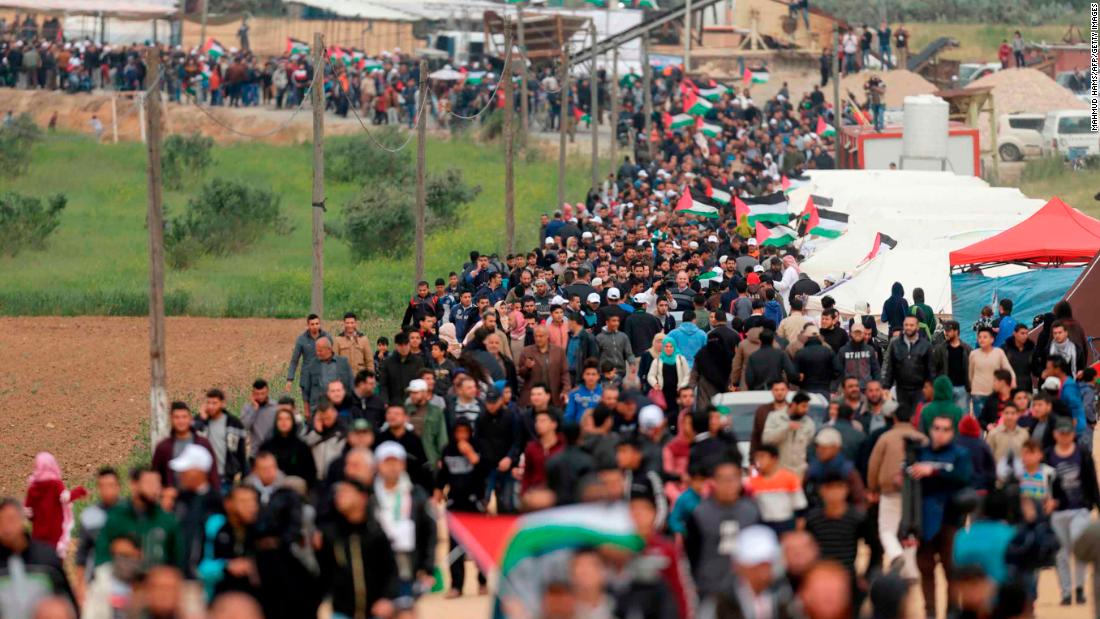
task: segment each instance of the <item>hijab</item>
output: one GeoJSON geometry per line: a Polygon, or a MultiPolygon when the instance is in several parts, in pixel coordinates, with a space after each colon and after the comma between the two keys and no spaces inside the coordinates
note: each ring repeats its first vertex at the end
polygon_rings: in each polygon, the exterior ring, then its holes
{"type": "Polygon", "coordinates": [[[62,479],[60,468],[54,456],[47,452],[41,452],[36,455],[34,469],[28,480],[28,484],[33,484],[38,482],[60,480],[62,479]]]}
{"type": "Polygon", "coordinates": [[[666,333],[660,332],[654,335],[651,346],[648,350],[653,358],[657,358],[662,355],[663,347],[663,342],[666,337],[666,333]]]}
{"type": "Polygon", "coordinates": [[[675,365],[678,357],[680,356],[676,343],[674,339],[665,338],[665,339],[662,343],[661,352],[659,358],[662,363],[668,365],[675,365]],[[665,349],[670,343],[673,349],[672,354],[666,353],[665,349]]]}
{"type": "Polygon", "coordinates": [[[800,273],[800,269],[798,265],[797,259],[792,255],[788,254],[783,257],[783,263],[786,268],[793,268],[796,273],[800,273]]]}
{"type": "Polygon", "coordinates": [[[461,354],[462,346],[458,341],[456,328],[453,323],[446,323],[440,326],[438,335],[440,339],[447,344],[447,349],[448,353],[456,357],[461,354]]]}
{"type": "MultiPolygon", "coordinates": [[[[62,482],[62,475],[59,465],[53,455],[47,452],[41,452],[36,455],[33,472],[28,479],[28,485],[43,482],[53,481],[62,482]]],[[[60,497],[60,501],[62,509],[62,533],[56,547],[56,551],[59,557],[64,559],[68,551],[72,530],[75,522],[72,507],[69,490],[64,489],[60,497]]]]}

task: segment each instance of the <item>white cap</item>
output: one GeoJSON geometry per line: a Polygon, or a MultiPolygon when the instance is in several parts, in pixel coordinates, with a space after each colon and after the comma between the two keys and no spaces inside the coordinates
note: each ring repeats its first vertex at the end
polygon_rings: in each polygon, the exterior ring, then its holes
{"type": "Polygon", "coordinates": [[[708,243],[718,243],[719,241],[718,237],[715,235],[711,235],[706,238],[708,243]]]}
{"type": "Polygon", "coordinates": [[[593,292],[588,295],[587,300],[588,303],[599,303],[601,300],[600,296],[597,292],[593,292]]]}
{"type": "Polygon", "coordinates": [[[592,238],[593,236],[592,232],[588,231],[584,231],[582,234],[582,238],[592,238]]]}
{"type": "Polygon", "coordinates": [[[393,441],[386,441],[375,448],[375,459],[380,462],[391,458],[395,458],[402,461],[406,460],[407,454],[406,450],[400,443],[393,441]]]}
{"type": "Polygon", "coordinates": [[[842,436],[839,431],[831,427],[825,427],[818,432],[814,440],[814,445],[829,446],[842,446],[842,436]]]}
{"type": "Polygon", "coordinates": [[[824,277],[824,281],[834,282],[834,283],[838,281],[838,277],[834,274],[828,274],[824,277]]]}
{"type": "Polygon", "coordinates": [[[643,430],[651,430],[661,426],[665,421],[665,416],[660,407],[652,404],[643,407],[638,414],[638,419],[639,427],[643,430]]]}
{"type": "Polygon", "coordinates": [[[758,245],[758,241],[754,238],[750,238],[746,241],[749,246],[753,246],[758,245]]]}
{"type": "Polygon", "coordinates": [[[648,301],[647,296],[642,293],[638,293],[631,298],[636,303],[642,304],[646,304],[648,301]]]}
{"type": "Polygon", "coordinates": [[[1041,387],[1043,390],[1054,391],[1059,391],[1062,386],[1061,382],[1055,376],[1050,376],[1044,380],[1041,387]]]}
{"type": "Polygon", "coordinates": [[[555,242],[553,238],[548,236],[544,240],[544,244],[547,245],[553,245],[555,242]]]}
{"type": "Polygon", "coordinates": [[[591,284],[593,287],[600,286],[604,283],[601,277],[596,277],[592,280],[591,284]]]}
{"type": "Polygon", "coordinates": [[[780,558],[780,548],[776,534],[772,529],[764,525],[753,525],[744,529],[738,534],[736,546],[733,555],[733,561],[738,564],[746,566],[759,565],[765,563],[776,563],[780,558]]]}
{"type": "Polygon", "coordinates": [[[719,257],[718,262],[720,264],[725,264],[728,260],[729,259],[727,255],[723,255],[719,257]]]}
{"type": "Polygon", "coordinates": [[[688,243],[688,247],[692,249],[696,249],[700,246],[699,245],[696,241],[691,241],[688,243]]]}
{"type": "Polygon", "coordinates": [[[428,387],[426,382],[422,379],[412,379],[406,388],[406,392],[418,392],[427,391],[428,387]]]}
{"type": "Polygon", "coordinates": [[[620,292],[618,288],[612,287],[607,292],[607,297],[610,299],[616,299],[616,300],[620,298],[620,292]]]}
{"type": "Polygon", "coordinates": [[[640,170],[636,175],[640,178],[648,178],[648,173],[644,170],[640,170]]]}
{"type": "Polygon", "coordinates": [[[550,301],[550,306],[560,306],[567,305],[568,301],[560,295],[555,295],[550,301]]]}
{"type": "Polygon", "coordinates": [[[754,266],[753,271],[757,273],[762,273],[765,271],[764,267],[758,264],[754,266]]]}
{"type": "Polygon", "coordinates": [[[192,470],[200,470],[204,472],[209,472],[214,464],[214,458],[207,448],[193,443],[186,446],[180,454],[169,461],[169,468],[176,472],[182,472],[192,470]]]}

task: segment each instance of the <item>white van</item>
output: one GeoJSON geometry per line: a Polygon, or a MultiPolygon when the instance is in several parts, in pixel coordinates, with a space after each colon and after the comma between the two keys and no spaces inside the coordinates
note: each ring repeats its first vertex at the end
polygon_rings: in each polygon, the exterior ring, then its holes
{"type": "Polygon", "coordinates": [[[1044,141],[1042,131],[1045,119],[1043,114],[1005,114],[1000,116],[997,130],[998,142],[998,152],[1003,161],[1019,161],[1027,157],[1034,157],[1040,155],[1044,141]]]}
{"type": "Polygon", "coordinates": [[[1091,132],[1089,111],[1085,110],[1061,110],[1048,113],[1044,122],[1042,131],[1043,139],[1043,155],[1050,155],[1057,153],[1067,157],[1071,149],[1084,149],[1086,155],[1100,155],[1100,133],[1091,132]]]}

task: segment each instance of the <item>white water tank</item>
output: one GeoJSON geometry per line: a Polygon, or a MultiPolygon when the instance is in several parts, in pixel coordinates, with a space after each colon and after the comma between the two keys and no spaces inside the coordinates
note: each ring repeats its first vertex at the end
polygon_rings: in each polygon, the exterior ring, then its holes
{"type": "Polygon", "coordinates": [[[902,159],[904,169],[943,169],[940,164],[948,158],[948,139],[949,105],[945,100],[930,94],[909,96],[904,99],[904,113],[902,159]]]}

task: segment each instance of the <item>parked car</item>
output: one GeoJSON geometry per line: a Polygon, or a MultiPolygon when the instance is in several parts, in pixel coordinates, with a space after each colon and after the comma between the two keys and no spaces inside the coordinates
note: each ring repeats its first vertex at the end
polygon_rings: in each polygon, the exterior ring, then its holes
{"type": "Polygon", "coordinates": [[[1079,99],[1086,102],[1091,102],[1091,73],[1079,71],[1063,71],[1056,75],[1055,80],[1058,84],[1068,89],[1079,99]]]}
{"type": "Polygon", "coordinates": [[[963,63],[959,65],[958,75],[953,78],[954,86],[961,88],[985,76],[996,72],[1002,69],[1001,63],[997,62],[991,63],[963,63]]]}
{"type": "Polygon", "coordinates": [[[1048,113],[1044,122],[1042,131],[1044,156],[1056,154],[1068,156],[1072,150],[1083,155],[1100,155],[1100,135],[1091,131],[1090,115],[1088,110],[1056,110],[1048,113]]]}
{"type": "Polygon", "coordinates": [[[1042,152],[1043,140],[1042,131],[1045,119],[1044,114],[1018,113],[1001,115],[998,124],[998,153],[1003,161],[1019,161],[1026,157],[1033,157],[1040,156],[1042,152]]]}
{"type": "MultiPolygon", "coordinates": [[[[771,403],[773,399],[770,390],[758,390],[756,391],[741,391],[718,394],[713,397],[711,403],[728,414],[730,428],[736,437],[737,445],[743,460],[743,467],[748,467],[751,463],[750,443],[755,412],[761,405],[771,403]]],[[[809,416],[819,429],[827,415],[829,403],[827,399],[819,394],[811,394],[809,416]]],[[[796,392],[792,390],[788,396],[788,402],[792,400],[796,392]]]]}

